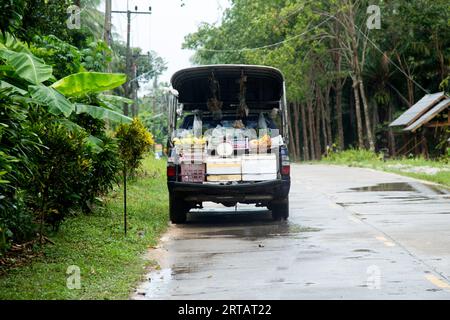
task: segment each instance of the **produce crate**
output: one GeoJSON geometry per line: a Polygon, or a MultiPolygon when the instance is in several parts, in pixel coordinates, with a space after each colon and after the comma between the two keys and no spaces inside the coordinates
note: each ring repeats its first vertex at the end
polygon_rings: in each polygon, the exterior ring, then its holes
{"type": "Polygon", "coordinates": [[[204,163],[206,159],[206,155],[203,153],[186,153],[188,154],[183,154],[180,158],[180,162],[189,164],[192,163],[198,164],[202,164],[204,163]]]}
{"type": "Polygon", "coordinates": [[[182,163],[181,166],[181,178],[182,182],[199,183],[203,183],[205,179],[205,165],[203,164],[198,164],[182,163]]]}

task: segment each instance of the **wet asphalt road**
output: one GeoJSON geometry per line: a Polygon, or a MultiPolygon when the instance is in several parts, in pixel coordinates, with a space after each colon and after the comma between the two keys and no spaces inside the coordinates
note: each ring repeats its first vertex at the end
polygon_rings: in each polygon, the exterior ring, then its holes
{"type": "Polygon", "coordinates": [[[450,299],[450,194],[448,190],[407,178],[366,169],[313,165],[294,165],[292,169],[292,187],[290,197],[290,219],[286,222],[272,222],[269,211],[239,205],[238,211],[214,206],[199,212],[190,213],[188,225],[171,227],[156,250],[149,251],[149,258],[158,260],[161,270],[153,270],[131,298],[138,299],[398,299],[450,299]]]}

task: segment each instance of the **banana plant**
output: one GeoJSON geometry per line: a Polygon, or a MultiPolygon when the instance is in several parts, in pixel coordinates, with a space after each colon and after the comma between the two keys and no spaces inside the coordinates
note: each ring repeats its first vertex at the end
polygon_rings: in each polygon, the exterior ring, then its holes
{"type": "Polygon", "coordinates": [[[36,57],[29,51],[25,45],[7,33],[6,35],[0,37],[0,61],[4,62],[0,67],[0,88],[10,88],[14,93],[27,99],[32,103],[45,107],[49,113],[67,118],[74,113],[87,113],[95,118],[105,120],[122,123],[129,123],[131,119],[115,111],[119,103],[132,103],[130,99],[108,95],[100,95],[100,93],[111,90],[125,83],[127,79],[126,74],[113,74],[94,72],[80,72],[61,79],[55,82],[52,73],[52,67],[46,64],[43,60],[36,57]],[[78,104],[75,103],[91,95],[97,95],[98,106],[78,104]],[[48,82],[54,82],[51,86],[44,85],[48,82]]]}

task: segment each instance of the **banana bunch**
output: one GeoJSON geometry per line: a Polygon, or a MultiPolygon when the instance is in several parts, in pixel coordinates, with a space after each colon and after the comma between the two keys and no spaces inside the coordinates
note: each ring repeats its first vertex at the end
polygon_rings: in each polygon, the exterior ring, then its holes
{"type": "Polygon", "coordinates": [[[173,142],[175,146],[180,145],[205,145],[207,141],[207,138],[203,137],[201,138],[191,137],[188,137],[184,138],[175,138],[174,137],[173,142]]]}
{"type": "Polygon", "coordinates": [[[256,148],[260,146],[267,146],[269,149],[271,146],[272,140],[270,136],[269,135],[265,135],[258,140],[251,140],[250,143],[250,148],[256,148]]]}

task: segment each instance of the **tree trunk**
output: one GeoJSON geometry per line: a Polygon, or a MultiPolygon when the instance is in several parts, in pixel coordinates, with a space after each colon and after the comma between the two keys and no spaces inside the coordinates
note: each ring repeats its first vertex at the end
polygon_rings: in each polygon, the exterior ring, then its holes
{"type": "Polygon", "coordinates": [[[292,103],[288,103],[288,116],[289,126],[288,131],[289,129],[289,139],[290,141],[289,146],[291,153],[291,154],[295,160],[298,160],[298,157],[296,153],[295,147],[294,134],[293,132],[294,128],[294,124],[292,120],[291,114],[292,112],[291,107],[292,109],[292,103]]]}
{"type": "Polygon", "coordinates": [[[302,126],[303,140],[303,152],[305,162],[310,160],[310,155],[308,145],[307,123],[306,117],[305,106],[302,102],[300,105],[301,115],[302,126]]]}
{"type": "Polygon", "coordinates": [[[335,92],[336,94],[336,118],[335,118],[337,123],[338,143],[339,150],[344,150],[345,146],[344,130],[343,125],[342,101],[342,93],[343,87],[342,82],[339,78],[339,83],[336,84],[335,92]]]}
{"type": "Polygon", "coordinates": [[[365,148],[364,144],[363,135],[363,130],[361,114],[360,100],[359,95],[358,84],[356,80],[355,78],[353,81],[353,86],[355,102],[356,119],[357,129],[358,146],[361,150],[365,148]]]}
{"type": "Polygon", "coordinates": [[[311,158],[311,160],[316,160],[315,147],[314,125],[314,120],[312,106],[312,101],[308,99],[307,106],[308,115],[308,119],[309,127],[308,125],[309,133],[309,147],[311,158]]]}
{"type": "Polygon", "coordinates": [[[378,106],[375,102],[373,109],[372,107],[372,135],[376,141],[376,130],[379,123],[379,115],[378,110],[378,106]]]}
{"type": "MultiPolygon", "coordinates": [[[[335,92],[335,109],[336,113],[334,117],[333,117],[336,123],[337,133],[337,143],[338,149],[342,151],[345,147],[344,136],[343,120],[342,109],[342,93],[344,82],[341,77],[342,65],[342,51],[332,50],[331,54],[337,76],[334,81],[333,88],[335,92]]],[[[336,22],[332,25],[335,32],[335,37],[332,41],[334,48],[339,48],[341,41],[341,25],[338,21],[334,21],[336,22]]]]}
{"type": "Polygon", "coordinates": [[[356,110],[355,105],[355,99],[352,99],[353,95],[354,97],[354,92],[353,87],[352,87],[349,94],[349,116],[350,126],[349,130],[351,134],[350,137],[351,145],[354,146],[356,145],[357,137],[357,135],[356,114],[354,110],[356,110]]]}
{"type": "Polygon", "coordinates": [[[319,105],[316,104],[315,113],[315,121],[314,125],[315,125],[314,129],[315,139],[315,148],[316,158],[317,160],[321,160],[322,146],[321,147],[320,132],[320,126],[321,114],[319,105]]]}
{"type": "MultiPolygon", "coordinates": [[[[390,153],[392,156],[396,156],[397,151],[396,150],[396,146],[395,137],[393,131],[391,127],[389,127],[388,132],[388,142],[390,153]]],[[[392,104],[393,103],[389,102],[388,109],[388,115],[389,123],[392,123],[393,119],[393,111],[392,104]]]]}
{"type": "MultiPolygon", "coordinates": [[[[359,96],[358,92],[359,89],[364,110],[364,116],[365,124],[370,150],[375,151],[375,146],[372,131],[371,121],[370,117],[368,101],[366,96],[362,74],[365,62],[366,41],[362,48],[358,44],[358,40],[355,22],[355,5],[352,1],[348,1],[348,13],[346,21],[347,21],[347,30],[349,37],[349,44],[351,53],[350,58],[352,69],[352,75],[355,94],[355,99],[357,107],[357,111],[359,109],[360,114],[358,118],[361,120],[361,113],[359,96]],[[361,62],[359,55],[362,50],[362,55],[361,62]]],[[[358,129],[360,133],[358,139],[361,147],[362,135],[362,124],[358,129]]]]}
{"type": "Polygon", "coordinates": [[[368,101],[366,95],[364,85],[362,78],[361,76],[358,82],[359,82],[359,87],[363,104],[366,129],[369,146],[370,151],[375,151],[375,144],[373,135],[372,130],[371,119],[368,101]]]}
{"type": "Polygon", "coordinates": [[[324,109],[324,105],[323,101],[321,97],[320,90],[319,88],[316,89],[317,93],[317,106],[318,110],[320,113],[322,132],[324,144],[324,153],[328,155],[327,149],[329,145],[329,143],[326,125],[326,115],[324,109]]]}
{"type": "Polygon", "coordinates": [[[298,159],[300,159],[301,155],[300,148],[300,136],[299,117],[299,106],[298,102],[293,104],[294,108],[294,112],[295,130],[295,140],[296,154],[298,155],[298,159]]]}
{"type": "Polygon", "coordinates": [[[333,136],[331,122],[331,117],[330,100],[331,86],[327,85],[324,102],[325,111],[326,119],[326,125],[328,140],[328,146],[332,148],[333,142],[333,136]]]}

